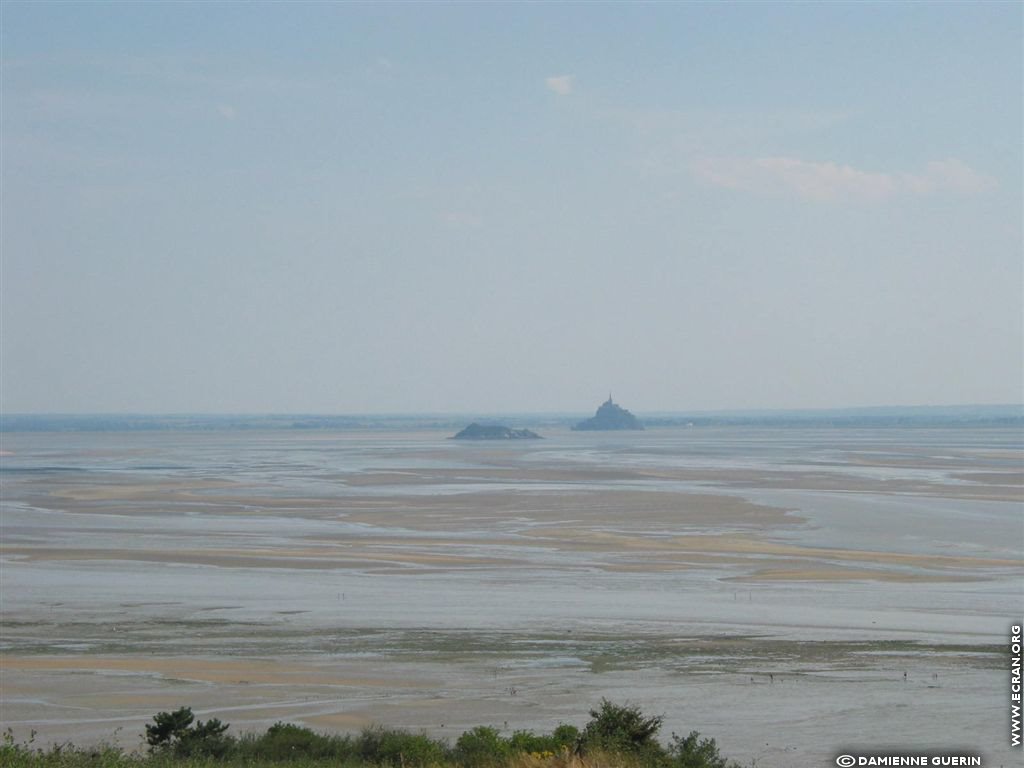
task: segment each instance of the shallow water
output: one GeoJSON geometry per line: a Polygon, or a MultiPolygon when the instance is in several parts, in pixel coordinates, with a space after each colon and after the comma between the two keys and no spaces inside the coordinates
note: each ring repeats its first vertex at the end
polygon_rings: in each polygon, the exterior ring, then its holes
{"type": "Polygon", "coordinates": [[[544,442],[456,444],[437,431],[335,433],[283,430],[262,432],[6,433],[0,467],[4,676],[0,718],[19,735],[36,728],[42,740],[99,740],[121,726],[131,746],[153,712],[187,704],[245,729],[288,718],[322,728],[351,728],[372,720],[456,735],[462,727],[550,728],[561,719],[578,722],[601,696],[631,700],[666,717],[667,729],[715,736],[730,757],[768,767],[823,764],[840,746],[896,743],[892,734],[908,734],[905,748],[972,746],[995,762],[1006,759],[1004,657],[1007,626],[1024,612],[1021,433],[1014,429],[753,429],[734,427],[654,430],[632,434],[550,432],[544,442]]]}

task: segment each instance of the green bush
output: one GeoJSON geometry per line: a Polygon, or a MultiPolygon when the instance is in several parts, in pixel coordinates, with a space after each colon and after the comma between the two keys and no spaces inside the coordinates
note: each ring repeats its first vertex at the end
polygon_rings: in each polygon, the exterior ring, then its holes
{"type": "Polygon", "coordinates": [[[552,733],[552,738],[559,749],[574,747],[578,742],[581,735],[578,728],[570,724],[563,724],[556,727],[552,733]]]}
{"type": "Polygon", "coordinates": [[[236,742],[234,738],[225,734],[228,725],[215,718],[205,722],[199,720],[194,727],[182,736],[174,747],[176,754],[187,756],[222,758],[226,756],[234,749],[236,742]]]}
{"type": "Polygon", "coordinates": [[[553,741],[550,736],[542,735],[537,735],[530,731],[523,730],[514,732],[512,736],[507,740],[508,748],[511,753],[542,753],[546,751],[554,751],[553,746],[553,741]]]}
{"type": "Polygon", "coordinates": [[[509,749],[513,753],[547,753],[558,754],[564,750],[574,748],[579,738],[580,732],[574,725],[561,724],[550,734],[537,735],[530,731],[516,731],[508,740],[509,749]]]}
{"type": "Polygon", "coordinates": [[[184,757],[202,757],[223,758],[231,752],[235,745],[235,740],[225,733],[229,726],[215,718],[205,722],[196,720],[193,726],[194,716],[190,708],[183,707],[173,712],[161,712],[154,716],[154,723],[145,725],[145,735],[151,751],[173,751],[176,755],[184,757]]]}
{"type": "Polygon", "coordinates": [[[165,747],[170,745],[188,732],[194,720],[194,716],[190,707],[182,707],[173,712],[159,712],[153,718],[154,723],[145,725],[145,734],[147,742],[150,746],[151,750],[165,747]]]}
{"type": "Polygon", "coordinates": [[[317,733],[308,728],[293,724],[279,722],[272,725],[263,735],[245,737],[238,742],[238,753],[243,756],[262,760],[281,761],[293,760],[301,758],[324,759],[343,761],[352,759],[355,754],[355,747],[351,738],[347,736],[329,736],[317,733]]]}
{"type": "Polygon", "coordinates": [[[645,762],[662,763],[666,755],[664,748],[654,739],[661,726],[663,718],[659,716],[650,717],[642,714],[638,707],[631,705],[617,705],[603,699],[598,709],[590,712],[591,718],[580,737],[580,746],[583,752],[596,750],[633,755],[642,758],[645,762]]]}
{"type": "Polygon", "coordinates": [[[376,727],[363,730],[355,744],[355,756],[368,763],[389,766],[429,766],[442,763],[449,759],[449,751],[444,743],[430,739],[426,734],[415,734],[400,730],[376,727]]]}
{"type": "Polygon", "coordinates": [[[682,738],[674,733],[668,750],[671,760],[671,768],[737,768],[736,764],[721,757],[715,739],[701,739],[698,732],[692,730],[687,737],[682,738]]]}
{"type": "Polygon", "coordinates": [[[510,743],[501,737],[499,731],[493,727],[479,726],[464,733],[458,739],[455,746],[456,755],[458,760],[465,765],[480,766],[478,765],[490,766],[504,761],[513,752],[510,743]]]}

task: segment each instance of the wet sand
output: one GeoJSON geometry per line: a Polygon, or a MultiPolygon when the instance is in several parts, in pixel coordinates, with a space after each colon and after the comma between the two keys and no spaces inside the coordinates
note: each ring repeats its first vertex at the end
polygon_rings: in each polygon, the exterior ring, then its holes
{"type": "Polygon", "coordinates": [[[916,735],[907,747],[974,747],[996,761],[1009,754],[1002,734],[1005,630],[1022,605],[1023,453],[1012,430],[749,431],[655,430],[638,436],[558,434],[538,445],[456,445],[437,433],[337,434],[7,435],[0,551],[3,632],[0,641],[0,722],[22,736],[35,729],[39,740],[87,743],[114,736],[133,747],[152,713],[185,705],[245,730],[284,720],[349,731],[377,721],[451,736],[476,725],[547,730],[562,720],[579,724],[602,695],[666,714],[666,729],[714,736],[729,756],[767,768],[822,764],[839,746],[892,744],[892,731],[916,735]]]}

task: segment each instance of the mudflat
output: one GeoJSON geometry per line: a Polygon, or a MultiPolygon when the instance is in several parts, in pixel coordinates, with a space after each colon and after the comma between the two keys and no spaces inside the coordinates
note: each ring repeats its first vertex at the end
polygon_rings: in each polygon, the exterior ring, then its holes
{"type": "Polygon", "coordinates": [[[439,432],[320,432],[10,433],[2,466],[0,720],[18,736],[86,744],[112,738],[133,747],[154,712],[186,705],[244,731],[287,720],[325,729],[353,730],[377,722],[454,736],[475,725],[547,729],[561,721],[580,722],[601,697],[627,699],[666,717],[666,728],[712,735],[729,757],[763,766],[817,765],[848,745],[894,744],[894,734],[914,734],[906,748],[975,748],[997,763],[1010,755],[1005,727],[1005,637],[1024,590],[1024,451],[1017,429],[753,429],[748,428],[657,429],[625,436],[561,432],[525,444],[455,444],[439,432]]]}

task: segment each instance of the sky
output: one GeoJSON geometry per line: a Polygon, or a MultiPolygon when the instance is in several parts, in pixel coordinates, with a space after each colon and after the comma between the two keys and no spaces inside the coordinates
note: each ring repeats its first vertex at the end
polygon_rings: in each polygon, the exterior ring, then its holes
{"type": "Polygon", "coordinates": [[[1022,7],[1020,3],[499,3],[5,2],[0,7],[0,408],[5,413],[414,413],[590,411],[610,393],[632,411],[1011,403],[1024,401],[1024,259],[1022,255],[1022,7]]]}

